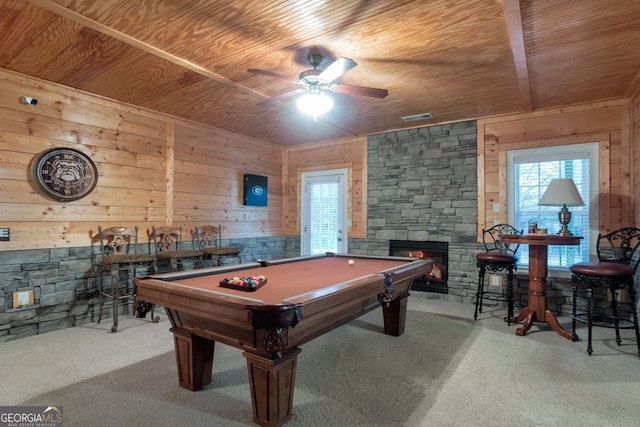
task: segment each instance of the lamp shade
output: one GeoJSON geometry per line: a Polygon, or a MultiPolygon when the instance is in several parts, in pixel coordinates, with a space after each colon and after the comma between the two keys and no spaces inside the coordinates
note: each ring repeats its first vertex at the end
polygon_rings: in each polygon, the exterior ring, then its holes
{"type": "Polygon", "coordinates": [[[584,206],[585,204],[579,193],[573,180],[566,178],[554,178],[549,184],[538,204],[544,206],[584,206]]]}

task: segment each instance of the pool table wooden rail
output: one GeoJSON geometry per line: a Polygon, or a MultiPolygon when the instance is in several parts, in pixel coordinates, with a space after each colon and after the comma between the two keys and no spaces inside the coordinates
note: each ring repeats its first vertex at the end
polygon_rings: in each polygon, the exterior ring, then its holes
{"type": "Polygon", "coordinates": [[[137,298],[165,307],[165,311],[174,329],[181,328],[208,339],[221,342],[244,350],[255,351],[255,338],[250,320],[251,312],[246,308],[263,304],[261,300],[227,295],[221,295],[207,290],[197,289],[185,289],[157,279],[150,279],[144,284],[138,285],[137,298]]]}
{"type": "MultiPolygon", "coordinates": [[[[221,292],[184,286],[169,282],[175,278],[195,277],[232,271],[237,275],[238,271],[258,267],[258,263],[247,263],[234,269],[217,267],[193,271],[187,274],[169,273],[157,275],[138,282],[137,297],[142,300],[164,306],[173,326],[183,328],[208,339],[220,342],[267,357],[271,357],[261,344],[258,330],[266,329],[252,319],[257,307],[265,304],[248,292],[246,297],[226,294],[221,292]]],[[[298,322],[304,322],[304,328],[291,327],[288,332],[288,345],[278,353],[282,354],[362,315],[380,306],[379,296],[384,288],[384,275],[374,273],[288,298],[281,304],[291,310],[298,310],[298,322]]],[[[406,265],[385,270],[393,276],[394,293],[398,295],[408,294],[409,288],[415,275],[406,265]]],[[[395,331],[390,325],[394,322],[387,322],[385,333],[397,336],[404,332],[404,322],[395,331]]],[[[429,261],[423,261],[416,261],[428,265],[429,261]]]]}

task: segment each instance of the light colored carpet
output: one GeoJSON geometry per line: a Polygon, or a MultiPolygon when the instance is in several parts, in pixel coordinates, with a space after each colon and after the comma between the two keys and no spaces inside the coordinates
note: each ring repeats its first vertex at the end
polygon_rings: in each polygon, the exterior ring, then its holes
{"type": "MultiPolygon", "coordinates": [[[[431,299],[420,293],[410,297],[406,331],[400,338],[383,335],[381,310],[376,310],[303,346],[298,361],[293,416],[286,426],[640,426],[640,363],[631,331],[624,331],[622,348],[615,345],[612,330],[595,329],[594,355],[585,354],[586,342],[571,343],[545,325],[534,326],[526,337],[519,337],[501,320],[505,310],[491,309],[474,323],[471,306],[431,299]]],[[[172,337],[166,319],[157,324],[125,317],[117,334],[108,333],[110,323],[91,324],[0,344],[0,356],[3,368],[0,405],[56,405],[64,407],[64,426],[253,426],[245,359],[237,349],[217,344],[215,353],[213,382],[201,391],[191,392],[178,387],[172,337]]],[[[569,327],[568,319],[560,318],[562,325],[569,327]]],[[[578,333],[586,338],[586,329],[578,333]]]]}

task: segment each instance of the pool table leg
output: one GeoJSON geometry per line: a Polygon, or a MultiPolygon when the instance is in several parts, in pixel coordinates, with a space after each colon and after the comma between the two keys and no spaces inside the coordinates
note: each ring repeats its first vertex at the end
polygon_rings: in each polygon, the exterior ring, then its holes
{"type": "Polygon", "coordinates": [[[382,302],[382,306],[384,323],[384,333],[388,335],[399,336],[404,332],[408,298],[409,294],[406,293],[388,302],[382,302]]]}
{"type": "Polygon", "coordinates": [[[215,342],[211,340],[174,328],[171,329],[174,335],[174,341],[179,383],[180,386],[191,391],[195,391],[200,389],[211,382],[212,375],[214,348],[215,342]]]}
{"type": "Polygon", "coordinates": [[[268,359],[245,351],[243,355],[247,360],[247,364],[253,411],[254,422],[263,426],[280,426],[290,419],[292,411],[292,407],[297,357],[301,350],[297,349],[275,360],[268,359]]]}

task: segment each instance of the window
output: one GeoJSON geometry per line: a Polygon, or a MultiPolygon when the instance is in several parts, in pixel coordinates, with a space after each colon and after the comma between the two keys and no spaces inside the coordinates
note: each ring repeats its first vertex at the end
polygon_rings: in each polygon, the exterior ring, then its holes
{"type": "MultiPolygon", "coordinates": [[[[552,178],[572,178],[586,206],[568,207],[572,214],[569,229],[576,235],[583,236],[580,246],[548,246],[548,268],[565,268],[577,262],[589,261],[589,254],[596,252],[591,249],[591,236],[597,234],[598,154],[598,143],[572,145],[508,151],[507,160],[508,222],[527,233],[529,221],[537,223],[538,228],[546,228],[549,233],[557,233],[560,227],[558,216],[561,206],[538,206],[538,202],[552,178]]],[[[520,265],[528,265],[528,245],[522,245],[519,250],[520,265]]]]}

